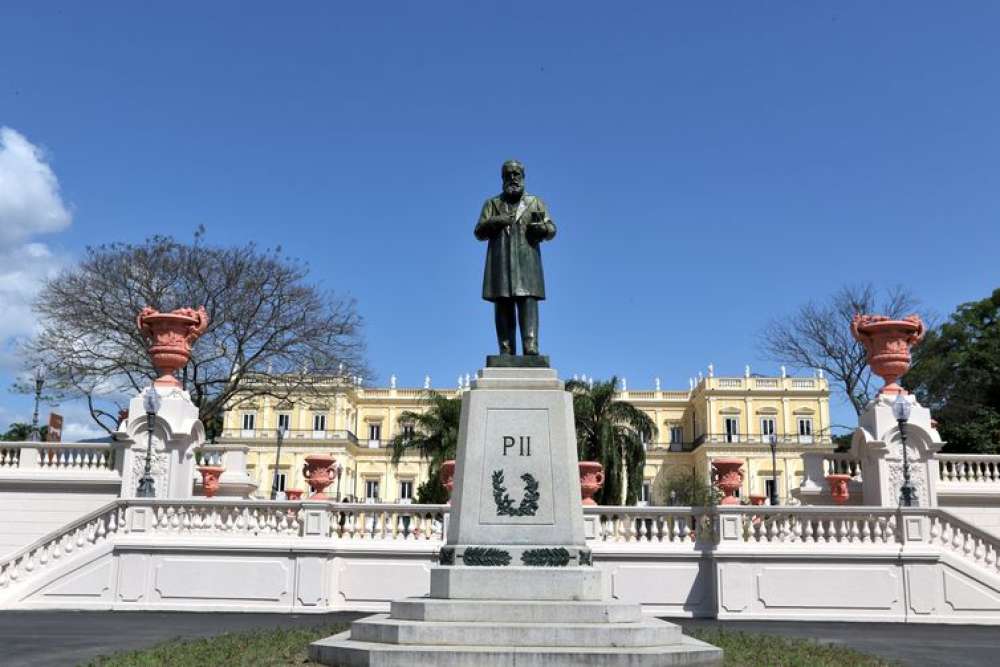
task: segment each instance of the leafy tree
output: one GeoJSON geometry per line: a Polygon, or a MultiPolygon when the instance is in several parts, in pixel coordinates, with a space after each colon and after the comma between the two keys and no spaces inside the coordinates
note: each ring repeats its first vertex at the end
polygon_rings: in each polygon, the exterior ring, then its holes
{"type": "Polygon", "coordinates": [[[708,507],[717,505],[722,496],[721,491],[692,468],[672,469],[657,481],[653,489],[652,496],[653,503],[657,505],[670,505],[704,507],[708,507]]]}
{"type": "Polygon", "coordinates": [[[939,327],[929,331],[924,341],[913,350],[914,366],[903,378],[904,385],[915,393],[919,401],[930,408],[939,425],[939,431],[947,443],[946,451],[958,452],[997,453],[1000,449],[1000,289],[996,289],[989,298],[960,305],[947,321],[939,327]]]}
{"type": "Polygon", "coordinates": [[[440,472],[443,462],[456,458],[461,407],[461,398],[449,398],[435,391],[426,391],[425,398],[428,408],[424,411],[402,411],[396,422],[403,427],[391,441],[391,463],[396,466],[405,454],[415,451],[421,458],[429,461],[429,479],[418,487],[417,498],[420,503],[447,503],[447,491],[440,481],[440,472]],[[411,432],[407,431],[406,427],[412,427],[411,432]]]}
{"type": "Polygon", "coordinates": [[[873,285],[869,284],[845,286],[823,302],[811,301],[799,307],[795,312],[772,319],[758,335],[758,347],[764,356],[778,363],[784,363],[800,369],[821,369],[826,373],[832,384],[840,388],[859,416],[880,387],[880,380],[873,377],[868,366],[865,348],[853,338],[850,328],[852,318],[857,313],[871,313],[899,317],[911,313],[919,302],[904,288],[900,286],[886,290],[881,298],[873,285]]]}
{"type": "Polygon", "coordinates": [[[607,381],[594,382],[592,388],[589,383],[574,380],[566,383],[566,388],[573,396],[579,461],[593,460],[603,464],[605,477],[604,487],[594,496],[599,504],[620,505],[625,486],[625,505],[635,505],[642,487],[645,459],[644,441],[651,442],[657,431],[654,421],[646,414],[628,402],[616,400],[617,376],[607,381]]]}
{"type": "Polygon", "coordinates": [[[135,325],[136,316],[145,305],[163,311],[186,306],[205,306],[210,318],[208,329],[195,345],[190,361],[180,375],[207,428],[218,428],[217,420],[237,391],[249,399],[266,394],[281,399],[306,392],[322,376],[367,374],[360,318],[355,302],[307,284],[308,267],[283,255],[280,248],[262,251],[252,244],[222,248],[204,244],[204,229],[199,229],[192,243],[183,243],[166,236],[154,236],[137,245],[114,243],[88,248],[80,263],[45,283],[35,304],[43,329],[25,349],[27,368],[42,364],[50,369],[46,387],[86,401],[95,422],[110,433],[117,427],[117,415],[129,397],[157,377],[146,350],[148,346],[135,325]]]}
{"type": "MultiPolygon", "coordinates": [[[[0,440],[5,441],[27,441],[30,439],[32,428],[31,424],[27,423],[16,422],[11,424],[6,432],[0,436],[0,440]]],[[[39,427],[40,433],[40,440],[44,442],[47,437],[48,425],[43,425],[39,427]]]]}

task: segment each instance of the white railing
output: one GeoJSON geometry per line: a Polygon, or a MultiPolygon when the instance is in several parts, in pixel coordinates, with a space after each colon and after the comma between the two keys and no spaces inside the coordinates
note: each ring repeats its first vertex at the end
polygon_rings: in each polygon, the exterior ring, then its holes
{"type": "Polygon", "coordinates": [[[110,443],[61,443],[39,442],[10,442],[0,447],[0,473],[10,470],[79,471],[86,472],[115,470],[115,450],[110,443]]]}
{"type": "Polygon", "coordinates": [[[991,487],[1000,493],[1000,455],[942,454],[936,456],[939,462],[939,481],[944,484],[965,484],[980,485],[991,487]]]}
{"type": "Polygon", "coordinates": [[[824,474],[826,475],[835,474],[846,474],[858,481],[862,480],[862,462],[850,454],[844,453],[832,453],[822,457],[824,474]]]}
{"type": "MultiPolygon", "coordinates": [[[[584,508],[584,520],[593,528],[589,542],[598,559],[626,557],[631,553],[647,558],[659,553],[671,558],[705,558],[717,554],[727,558],[796,557],[836,559],[866,557],[904,561],[912,545],[915,558],[926,559],[930,549],[1000,580],[1000,539],[942,510],[923,508],[829,507],[807,506],[691,508],[687,507],[620,507],[598,506],[584,508]]],[[[111,542],[129,549],[183,546],[186,551],[218,548],[221,543],[238,549],[288,550],[294,553],[298,545],[311,554],[318,548],[359,553],[373,548],[388,554],[407,553],[430,559],[442,543],[449,510],[447,505],[373,505],[307,501],[262,501],[223,499],[197,499],[185,500],[133,499],[114,501],[0,561],[0,590],[35,580],[69,558],[111,542]]]]}

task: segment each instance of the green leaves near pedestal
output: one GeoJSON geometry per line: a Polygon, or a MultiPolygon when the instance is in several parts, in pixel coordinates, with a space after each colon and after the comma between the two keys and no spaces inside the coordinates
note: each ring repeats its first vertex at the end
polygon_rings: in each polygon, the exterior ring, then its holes
{"type": "Polygon", "coordinates": [[[493,494],[498,516],[534,516],[538,509],[538,500],[540,496],[538,489],[538,482],[530,473],[526,473],[521,476],[521,480],[525,482],[525,489],[522,500],[518,506],[514,508],[513,501],[509,495],[505,486],[503,470],[495,470],[492,474],[492,486],[493,494]]]}
{"type": "Polygon", "coordinates": [[[504,550],[492,548],[480,547],[470,547],[463,552],[462,559],[464,564],[468,566],[509,566],[511,559],[510,554],[504,550]]]}
{"type": "Polygon", "coordinates": [[[541,548],[528,550],[522,553],[521,558],[522,563],[527,566],[556,567],[563,567],[569,564],[572,555],[564,548],[559,548],[541,548]]]}

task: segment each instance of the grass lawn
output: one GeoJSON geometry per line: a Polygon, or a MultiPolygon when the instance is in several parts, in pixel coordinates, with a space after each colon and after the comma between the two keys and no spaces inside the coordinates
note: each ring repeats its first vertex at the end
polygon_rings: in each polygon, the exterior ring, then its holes
{"type": "MultiPolygon", "coordinates": [[[[244,667],[315,666],[307,657],[307,647],[310,642],[344,630],[346,624],[302,629],[282,629],[224,634],[213,638],[184,641],[178,640],[163,643],[146,650],[128,652],[100,658],[88,663],[88,667],[244,667]]],[[[800,639],[792,639],[762,634],[710,629],[699,629],[689,634],[724,649],[726,667],[885,667],[894,663],[862,654],[846,648],[823,645],[800,639]]]]}

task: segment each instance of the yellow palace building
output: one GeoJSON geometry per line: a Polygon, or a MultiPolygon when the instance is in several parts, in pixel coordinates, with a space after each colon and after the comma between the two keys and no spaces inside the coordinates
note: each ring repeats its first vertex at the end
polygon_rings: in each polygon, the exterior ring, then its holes
{"type": "MultiPolygon", "coordinates": [[[[808,451],[832,451],[828,380],[822,377],[759,377],[745,372],[743,376],[715,376],[710,367],[708,375],[691,381],[688,390],[653,389],[630,390],[623,385],[617,396],[646,412],[658,426],[657,442],[647,443],[642,502],[654,501],[659,479],[673,472],[694,469],[708,478],[712,459],[726,457],[744,458],[744,483],[740,495],[760,494],[769,496],[772,476],[776,478],[778,495],[784,503],[803,478],[802,454],[808,451]],[[771,437],[776,439],[776,467],[772,465],[771,437]]],[[[389,387],[366,387],[350,377],[312,378],[307,391],[274,391],[285,399],[262,395],[244,399],[237,395],[224,415],[221,444],[236,443],[248,446],[248,473],[258,482],[257,496],[269,498],[275,478],[278,490],[293,489],[309,490],[302,473],[305,455],[328,452],[336,458],[339,478],[327,491],[328,496],[367,502],[397,502],[415,499],[418,486],[428,478],[427,462],[409,454],[396,465],[391,464],[389,443],[396,434],[413,425],[399,422],[401,412],[425,410],[429,378],[423,388],[398,388],[393,377],[389,387]],[[278,429],[283,433],[279,460],[278,429]]],[[[459,396],[468,387],[468,376],[460,388],[436,391],[448,397],[459,396]]]]}

